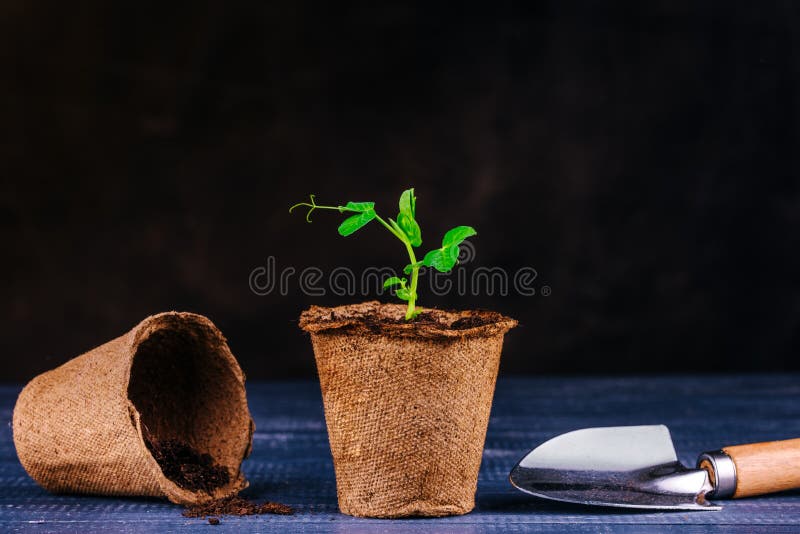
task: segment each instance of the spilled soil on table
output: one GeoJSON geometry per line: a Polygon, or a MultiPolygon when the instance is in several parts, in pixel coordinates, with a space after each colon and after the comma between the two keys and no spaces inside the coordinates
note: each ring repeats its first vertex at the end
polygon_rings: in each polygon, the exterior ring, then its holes
{"type": "Polygon", "coordinates": [[[290,515],[293,514],[293,509],[286,505],[269,501],[259,504],[237,495],[201,504],[189,506],[185,508],[182,515],[185,517],[203,517],[227,515],[240,516],[268,514],[290,515]]]}

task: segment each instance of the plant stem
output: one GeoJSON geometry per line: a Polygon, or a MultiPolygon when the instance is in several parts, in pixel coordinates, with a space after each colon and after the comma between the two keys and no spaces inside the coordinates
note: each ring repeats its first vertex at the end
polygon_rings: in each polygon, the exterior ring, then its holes
{"type": "MultiPolygon", "coordinates": [[[[374,218],[396,237],[401,241],[408,246],[410,246],[410,244],[405,236],[399,233],[383,219],[376,214],[374,218]]],[[[413,250],[412,253],[413,255],[413,250]]]]}
{"type": "Polygon", "coordinates": [[[415,265],[417,261],[411,244],[406,240],[405,242],[411,264],[416,266],[412,267],[410,291],[410,297],[408,301],[408,305],[405,318],[407,321],[413,319],[415,314],[415,304],[417,296],[416,293],[418,282],[419,271],[420,267],[415,265]]]}
{"type": "MultiPolygon", "coordinates": [[[[410,297],[408,301],[408,305],[405,319],[410,320],[414,318],[415,312],[416,293],[420,266],[413,266],[411,274],[410,297]]],[[[410,264],[415,265],[417,261],[411,244],[407,237],[401,234],[379,216],[376,213],[376,219],[394,235],[405,244],[410,260],[410,264]]]]}

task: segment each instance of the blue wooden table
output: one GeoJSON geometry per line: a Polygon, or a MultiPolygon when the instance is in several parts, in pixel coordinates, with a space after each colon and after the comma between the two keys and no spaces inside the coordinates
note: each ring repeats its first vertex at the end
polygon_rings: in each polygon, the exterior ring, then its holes
{"type": "Polygon", "coordinates": [[[755,532],[800,532],[800,491],[725,503],[723,511],[654,513],[587,508],[535,500],[509,487],[506,474],[526,451],[553,436],[580,427],[664,423],[670,427],[681,461],[691,465],[699,452],[734,443],[800,437],[800,375],[770,376],[623,378],[505,378],[498,383],[480,476],[475,511],[465,516],[437,519],[382,520],[358,519],[338,514],[332,462],[328,446],[319,389],[316,382],[248,383],[250,405],[257,427],[252,455],[243,466],[251,485],[245,494],[254,499],[273,500],[290,504],[298,511],[294,516],[223,517],[220,525],[212,526],[202,520],[183,518],[178,506],[152,499],[128,499],[49,495],[28,478],[16,458],[10,430],[11,410],[20,387],[0,387],[0,502],[0,531],[66,532],[137,531],[167,532],[206,529],[238,531],[445,532],[503,532],[530,531],[553,532],[755,532]]]}

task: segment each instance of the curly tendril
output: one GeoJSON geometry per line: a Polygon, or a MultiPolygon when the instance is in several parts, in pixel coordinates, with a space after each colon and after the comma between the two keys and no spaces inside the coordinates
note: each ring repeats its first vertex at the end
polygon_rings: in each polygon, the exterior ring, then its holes
{"type": "Polygon", "coordinates": [[[306,215],[307,222],[311,223],[310,215],[313,211],[319,207],[315,202],[315,197],[314,193],[309,195],[311,203],[302,202],[294,205],[289,208],[289,213],[291,213],[293,209],[298,208],[296,207],[302,206],[310,208],[306,215]]]}

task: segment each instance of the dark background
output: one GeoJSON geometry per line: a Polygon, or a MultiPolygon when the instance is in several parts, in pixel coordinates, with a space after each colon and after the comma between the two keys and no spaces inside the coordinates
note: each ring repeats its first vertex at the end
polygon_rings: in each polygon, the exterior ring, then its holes
{"type": "Polygon", "coordinates": [[[800,313],[800,195],[797,187],[800,61],[800,15],[794,2],[485,2],[475,7],[365,3],[356,7],[307,2],[197,3],[39,2],[12,0],[0,4],[2,148],[0,154],[0,221],[2,229],[0,379],[24,380],[126,331],[150,313],[174,309],[205,313],[222,329],[250,378],[313,376],[311,345],[297,327],[297,316],[306,306],[359,301],[363,297],[305,297],[294,283],[288,295],[257,296],[249,290],[248,274],[274,255],[278,267],[350,267],[357,273],[369,266],[404,266],[404,248],[375,224],[346,239],[337,236],[338,213],[318,213],[312,226],[286,208],[314,191],[320,201],[374,200],[383,216],[395,216],[398,193],[414,185],[426,251],[454,224],[475,225],[476,259],[466,266],[534,267],[551,296],[434,296],[421,291],[421,305],[492,308],[518,318],[522,325],[508,336],[501,370],[506,373],[549,372],[582,373],[798,370],[800,313]]]}

